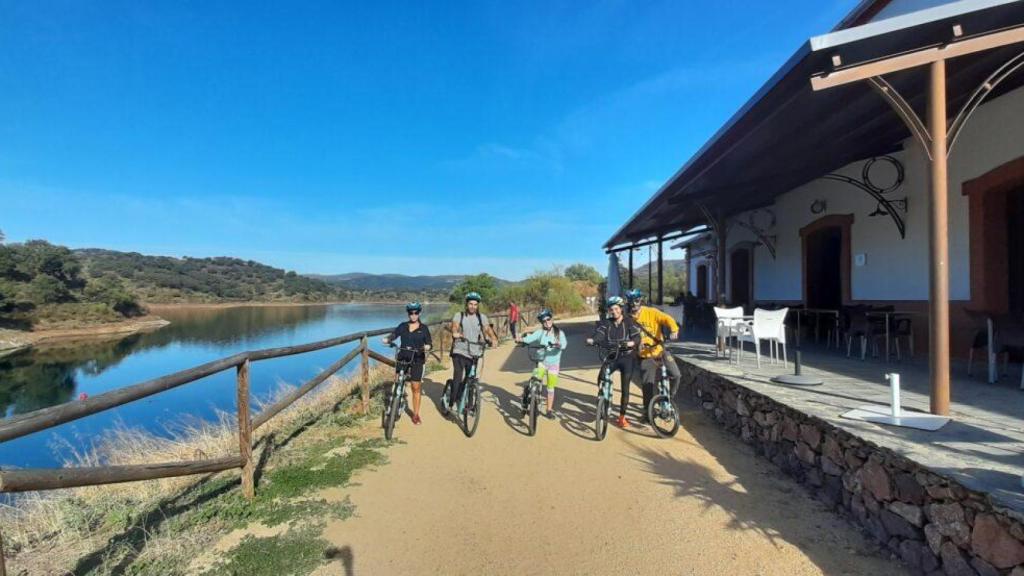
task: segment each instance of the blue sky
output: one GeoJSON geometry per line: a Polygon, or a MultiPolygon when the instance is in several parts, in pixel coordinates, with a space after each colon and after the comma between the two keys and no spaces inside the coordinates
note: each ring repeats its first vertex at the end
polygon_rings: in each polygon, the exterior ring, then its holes
{"type": "Polygon", "coordinates": [[[513,280],[553,265],[582,261],[603,267],[602,244],[808,37],[828,31],[856,0],[767,2],[596,1],[394,3],[388,2],[65,2],[0,0],[0,227],[12,242],[38,237],[74,247],[100,247],[165,255],[237,256],[303,272],[490,273],[513,280]]]}

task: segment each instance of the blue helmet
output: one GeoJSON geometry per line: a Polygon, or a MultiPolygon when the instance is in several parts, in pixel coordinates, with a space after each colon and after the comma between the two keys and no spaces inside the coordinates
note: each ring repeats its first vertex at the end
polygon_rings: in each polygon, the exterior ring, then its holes
{"type": "Polygon", "coordinates": [[[422,312],[422,305],[418,301],[414,301],[406,304],[405,308],[407,313],[416,312],[422,312]]]}
{"type": "Polygon", "coordinates": [[[643,292],[639,289],[635,288],[628,291],[626,295],[627,300],[631,303],[635,301],[642,300],[644,296],[643,292]]]}
{"type": "Polygon", "coordinates": [[[617,296],[612,296],[607,299],[606,304],[606,308],[610,308],[616,305],[622,307],[625,305],[625,301],[622,297],[615,295],[617,296]]]}
{"type": "Polygon", "coordinates": [[[553,317],[551,310],[544,308],[538,313],[537,317],[538,321],[542,322],[553,317]]]}
{"type": "Polygon", "coordinates": [[[467,293],[464,300],[468,303],[470,301],[477,301],[478,303],[482,301],[482,299],[479,293],[475,291],[470,291],[472,292],[467,293]]]}

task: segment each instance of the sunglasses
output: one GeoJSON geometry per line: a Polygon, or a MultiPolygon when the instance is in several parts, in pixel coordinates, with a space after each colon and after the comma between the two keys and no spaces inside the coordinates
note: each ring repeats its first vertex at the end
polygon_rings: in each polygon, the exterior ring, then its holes
{"type": "Polygon", "coordinates": [[[408,311],[407,314],[410,315],[418,315],[421,313],[418,311],[408,311]]]}

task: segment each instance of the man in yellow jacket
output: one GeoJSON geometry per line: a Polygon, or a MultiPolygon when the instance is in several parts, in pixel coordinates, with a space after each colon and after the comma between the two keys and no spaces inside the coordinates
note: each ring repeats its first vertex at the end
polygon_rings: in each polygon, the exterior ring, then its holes
{"type": "Polygon", "coordinates": [[[681,376],[679,368],[671,354],[666,352],[662,344],[666,331],[672,341],[678,338],[679,326],[671,316],[653,307],[643,305],[644,301],[643,293],[638,289],[631,289],[627,294],[630,313],[636,325],[640,328],[642,343],[639,354],[643,399],[643,420],[647,420],[646,411],[649,403],[655,394],[655,383],[659,374],[659,360],[664,360],[671,383],[671,391],[674,395],[681,376]]]}

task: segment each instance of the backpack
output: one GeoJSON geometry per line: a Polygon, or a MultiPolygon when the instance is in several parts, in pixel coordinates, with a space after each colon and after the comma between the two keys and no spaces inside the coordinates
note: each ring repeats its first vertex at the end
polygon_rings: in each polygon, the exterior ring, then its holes
{"type": "MultiPolygon", "coordinates": [[[[483,326],[482,319],[482,315],[478,311],[476,315],[479,324],[481,337],[482,338],[486,339],[486,333],[483,326]]],[[[460,328],[462,328],[465,312],[460,312],[459,316],[459,320],[460,328]]]]}

